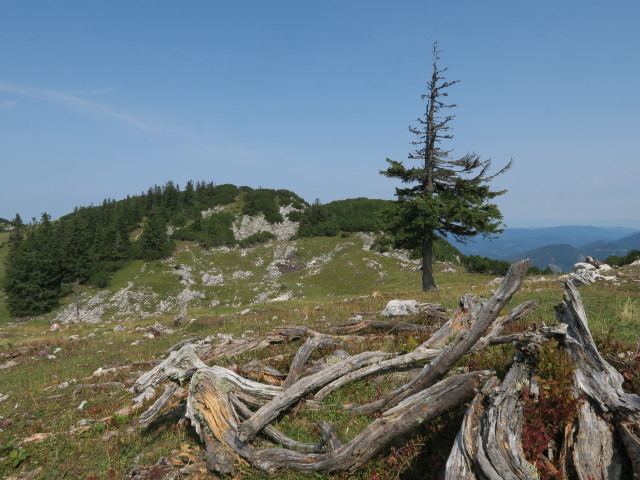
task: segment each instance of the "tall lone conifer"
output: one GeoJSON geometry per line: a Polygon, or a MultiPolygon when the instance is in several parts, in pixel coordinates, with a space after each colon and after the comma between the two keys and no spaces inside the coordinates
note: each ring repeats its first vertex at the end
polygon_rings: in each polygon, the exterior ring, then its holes
{"type": "Polygon", "coordinates": [[[407,167],[401,162],[387,158],[388,168],[379,172],[388,177],[400,179],[407,187],[395,189],[397,199],[393,208],[386,212],[385,220],[388,227],[405,246],[422,249],[422,291],[437,289],[433,274],[433,246],[438,236],[446,237],[450,235],[457,240],[463,242],[476,235],[489,236],[503,231],[502,216],[497,206],[488,201],[506,191],[492,191],[488,184],[490,180],[503,173],[511,166],[511,162],[495,174],[489,175],[491,160],[482,160],[475,152],[456,159],[450,159],[451,150],[442,147],[442,142],[453,138],[449,123],[455,116],[444,113],[457,105],[445,103],[444,98],[448,96],[447,89],[459,81],[446,81],[443,75],[447,70],[438,68],[439,51],[434,43],[433,52],[433,72],[426,92],[421,99],[427,103],[424,117],[418,119],[418,126],[408,128],[417,138],[412,143],[416,149],[407,156],[410,161],[419,161],[418,166],[407,167]]]}

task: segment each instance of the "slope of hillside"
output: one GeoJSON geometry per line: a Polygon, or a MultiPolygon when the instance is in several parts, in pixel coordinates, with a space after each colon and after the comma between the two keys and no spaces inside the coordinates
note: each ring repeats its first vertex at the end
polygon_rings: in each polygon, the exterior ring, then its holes
{"type": "Polygon", "coordinates": [[[543,269],[548,266],[556,273],[567,272],[571,270],[574,264],[585,260],[585,256],[582,251],[568,244],[559,244],[557,245],[550,245],[525,252],[510,258],[509,261],[517,261],[522,259],[529,258],[534,266],[543,269]]]}
{"type": "Polygon", "coordinates": [[[504,233],[494,239],[479,238],[469,241],[466,245],[454,243],[463,253],[469,255],[474,254],[498,259],[521,258],[525,253],[538,248],[552,245],[567,244],[577,248],[589,243],[601,241],[614,241],[638,231],[633,229],[624,227],[563,226],[557,227],[535,228],[507,228],[504,233]]]}
{"type": "Polygon", "coordinates": [[[368,250],[373,238],[365,234],[355,234],[348,237],[314,238],[286,241],[274,241],[248,248],[223,248],[205,249],[192,242],[180,242],[171,258],[151,262],[135,261],[114,275],[112,285],[103,291],[85,287],[82,292],[67,298],[65,307],[52,318],[59,324],[78,321],[100,322],[109,321],[126,321],[134,317],[145,317],[179,312],[184,305],[191,312],[215,308],[224,312],[247,308],[259,308],[268,303],[283,301],[352,296],[367,291],[411,288],[411,277],[402,272],[414,271],[418,262],[407,258],[406,254],[381,254],[368,250]]]}
{"type": "Polygon", "coordinates": [[[602,259],[612,255],[622,256],[634,249],[640,249],[640,233],[634,233],[634,234],[623,237],[613,241],[602,241],[589,243],[583,246],[582,249],[587,255],[602,259]]]}

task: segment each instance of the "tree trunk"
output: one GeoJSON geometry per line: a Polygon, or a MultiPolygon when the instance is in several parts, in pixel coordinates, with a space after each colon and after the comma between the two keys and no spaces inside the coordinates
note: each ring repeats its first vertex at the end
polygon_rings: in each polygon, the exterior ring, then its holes
{"type": "Polygon", "coordinates": [[[423,242],[422,249],[422,287],[423,291],[429,291],[438,289],[433,276],[433,244],[434,240],[432,236],[428,236],[423,242]]]}

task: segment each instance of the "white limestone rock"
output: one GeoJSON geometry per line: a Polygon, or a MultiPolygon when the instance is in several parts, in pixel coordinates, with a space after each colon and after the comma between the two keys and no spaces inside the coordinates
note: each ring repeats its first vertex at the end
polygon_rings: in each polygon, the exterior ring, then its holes
{"type": "Polygon", "coordinates": [[[390,300],[381,313],[382,316],[398,316],[415,315],[420,313],[421,308],[424,304],[419,303],[415,300],[390,300]]]}
{"type": "Polygon", "coordinates": [[[242,240],[250,236],[260,232],[269,232],[275,235],[278,240],[288,240],[294,236],[298,231],[299,223],[289,220],[287,215],[293,211],[299,211],[290,205],[280,208],[280,213],[283,219],[281,223],[273,224],[267,221],[263,214],[255,216],[243,216],[231,226],[236,240],[242,240]]]}
{"type": "Polygon", "coordinates": [[[224,279],[223,275],[222,274],[214,275],[206,273],[202,275],[202,281],[203,285],[207,286],[211,286],[216,285],[223,283],[224,279]]]}

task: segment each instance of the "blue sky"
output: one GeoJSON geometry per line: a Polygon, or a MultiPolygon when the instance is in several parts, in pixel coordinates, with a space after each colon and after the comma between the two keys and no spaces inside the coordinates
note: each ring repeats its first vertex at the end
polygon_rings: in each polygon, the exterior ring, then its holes
{"type": "Polygon", "coordinates": [[[450,100],[458,105],[451,148],[459,155],[474,151],[499,166],[514,158],[514,167],[494,184],[510,191],[498,200],[508,226],[548,226],[565,224],[620,225],[640,228],[639,190],[640,170],[640,4],[636,1],[383,1],[371,0],[279,1],[60,1],[0,2],[0,217],[11,218],[18,212],[25,220],[46,211],[55,218],[80,205],[98,204],[105,198],[120,198],[172,180],[183,186],[188,179],[293,190],[309,201],[319,198],[323,202],[351,197],[392,198],[397,183],[378,174],[387,157],[405,160],[412,138],[407,129],[424,110],[420,97],[429,74],[432,43],[439,41],[442,66],[449,66],[449,79],[462,81],[450,89],[450,100]]]}

